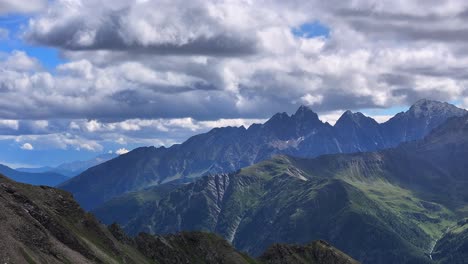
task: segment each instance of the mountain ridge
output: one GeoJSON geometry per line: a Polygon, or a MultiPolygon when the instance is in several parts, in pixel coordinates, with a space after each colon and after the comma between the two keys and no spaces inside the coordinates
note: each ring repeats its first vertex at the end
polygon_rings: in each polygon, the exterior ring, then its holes
{"type": "Polygon", "coordinates": [[[11,168],[5,165],[0,164],[0,173],[18,182],[36,185],[44,185],[52,187],[64,182],[69,179],[68,177],[58,173],[54,172],[41,172],[36,173],[19,171],[11,168]]]}
{"type": "Polygon", "coordinates": [[[68,177],[72,177],[77,175],[89,168],[100,164],[104,162],[114,158],[118,156],[118,155],[111,153],[105,153],[107,154],[102,154],[88,160],[75,161],[63,163],[55,167],[45,166],[47,167],[27,168],[16,168],[17,172],[18,171],[33,173],[46,173],[44,172],[53,173],[58,173],[68,177]]]}
{"type": "Polygon", "coordinates": [[[247,129],[243,127],[235,127],[215,128],[206,133],[193,136],[183,143],[166,148],[145,147],[137,149],[97,166],[91,168],[74,178],[64,183],[60,187],[73,193],[83,207],[91,209],[118,195],[178,179],[190,180],[206,174],[232,172],[279,154],[310,158],[325,154],[373,151],[396,146],[405,141],[419,139],[449,118],[466,114],[466,110],[458,108],[452,105],[435,101],[421,100],[408,110],[381,124],[370,118],[360,114],[345,113],[341,121],[334,126],[322,122],[310,108],[302,106],[291,116],[285,113],[278,113],[263,124],[254,124],[247,129]],[[407,123],[414,118],[414,126],[407,123]],[[346,118],[349,114],[356,118],[346,118]],[[118,185],[110,187],[110,182],[118,185]],[[422,110],[430,113],[421,114],[422,110]],[[92,179],[93,186],[88,186],[92,179]]]}

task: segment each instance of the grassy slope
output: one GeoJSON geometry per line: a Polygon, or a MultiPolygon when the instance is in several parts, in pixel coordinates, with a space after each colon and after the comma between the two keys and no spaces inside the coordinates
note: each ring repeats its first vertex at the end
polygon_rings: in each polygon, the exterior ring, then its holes
{"type": "Polygon", "coordinates": [[[320,171],[320,177],[298,160],[281,156],[247,168],[224,178],[208,177],[174,191],[156,204],[140,210],[140,215],[126,227],[131,232],[145,231],[157,233],[169,233],[181,230],[203,230],[215,232],[232,241],[237,248],[258,255],[272,243],[305,243],[317,239],[327,239],[348,253],[360,260],[370,260],[387,264],[389,260],[400,261],[417,260],[423,263],[428,260],[424,255],[429,249],[431,241],[447,226],[451,224],[450,220],[434,223],[430,220],[443,215],[450,219],[450,212],[442,206],[420,200],[407,190],[383,180],[381,176],[370,179],[357,179],[350,176],[346,172],[338,173],[332,170],[328,174],[320,171]],[[229,185],[225,188],[218,182],[229,177],[229,185]],[[366,233],[370,235],[357,244],[357,239],[366,233]],[[254,232],[257,239],[250,238],[254,232]],[[435,208],[433,213],[426,208],[435,208]],[[219,186],[215,191],[209,188],[219,186]]]}
{"type": "Polygon", "coordinates": [[[141,191],[128,193],[112,199],[101,206],[91,211],[97,217],[104,223],[109,225],[115,222],[119,223],[121,225],[126,225],[137,213],[139,209],[150,204],[158,203],[162,197],[171,191],[180,186],[178,183],[167,183],[145,189],[141,191]]]}

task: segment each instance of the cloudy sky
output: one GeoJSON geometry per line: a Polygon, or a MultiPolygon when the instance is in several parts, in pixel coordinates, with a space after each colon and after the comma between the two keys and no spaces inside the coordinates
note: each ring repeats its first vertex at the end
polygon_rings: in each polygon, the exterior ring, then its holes
{"type": "Polygon", "coordinates": [[[0,162],[15,166],[55,165],[68,160],[84,159],[111,151],[120,153],[138,146],[173,144],[217,126],[247,126],[255,122],[262,122],[276,112],[292,112],[301,105],[307,105],[320,114],[322,120],[333,123],[344,110],[361,111],[382,121],[421,98],[449,101],[462,107],[468,106],[468,71],[468,2],[463,0],[380,0],[329,1],[195,0],[0,0],[0,149],[0,162]]]}

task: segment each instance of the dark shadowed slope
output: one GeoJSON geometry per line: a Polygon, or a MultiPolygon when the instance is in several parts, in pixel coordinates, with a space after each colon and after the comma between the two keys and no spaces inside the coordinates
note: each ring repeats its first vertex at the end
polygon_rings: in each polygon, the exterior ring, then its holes
{"type": "Polygon", "coordinates": [[[261,261],[266,264],[282,264],[286,263],[309,264],[314,264],[329,263],[330,261],[335,264],[355,264],[359,263],[340,251],[332,247],[329,243],[320,240],[303,246],[295,245],[276,244],[270,247],[260,258],[261,261]]]}
{"type": "Polygon", "coordinates": [[[55,186],[68,180],[69,178],[65,176],[58,173],[53,172],[31,173],[18,171],[8,167],[0,164],[0,173],[18,182],[37,185],[55,186]]]}
{"type": "Polygon", "coordinates": [[[149,263],[142,255],[135,250],[118,242],[109,232],[90,215],[84,212],[67,192],[47,187],[38,187],[16,183],[0,175],[0,233],[2,238],[0,242],[0,262],[5,263],[124,263],[149,263]]]}
{"type": "Polygon", "coordinates": [[[468,262],[468,220],[464,219],[448,229],[444,235],[437,241],[431,254],[431,258],[439,262],[445,263],[460,264],[464,264],[468,262]]]}
{"type": "Polygon", "coordinates": [[[291,117],[285,113],[276,114],[264,124],[256,124],[246,129],[242,127],[216,128],[207,133],[194,136],[182,144],[166,148],[140,148],[100,165],[90,169],[61,185],[60,188],[71,192],[84,208],[90,209],[114,197],[126,192],[138,190],[178,179],[191,179],[211,173],[231,172],[269,158],[278,153],[300,157],[314,157],[324,154],[370,151],[395,146],[401,142],[420,138],[449,117],[463,115],[466,111],[449,104],[432,101],[421,100],[404,113],[400,113],[396,117],[381,125],[360,113],[345,112],[334,127],[320,121],[317,115],[309,108],[302,106],[291,117]]]}

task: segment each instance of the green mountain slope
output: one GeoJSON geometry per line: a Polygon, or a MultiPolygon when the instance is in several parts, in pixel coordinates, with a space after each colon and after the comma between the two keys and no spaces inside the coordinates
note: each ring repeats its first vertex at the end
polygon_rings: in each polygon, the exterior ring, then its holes
{"type": "MultiPolygon", "coordinates": [[[[409,217],[402,216],[372,198],[364,191],[340,179],[306,179],[302,171],[295,169],[288,158],[280,157],[272,161],[268,161],[235,174],[209,176],[173,191],[158,202],[147,205],[141,209],[135,218],[126,223],[126,230],[135,234],[141,231],[153,233],[171,233],[183,230],[204,230],[218,233],[233,243],[236,248],[258,256],[273,243],[307,243],[312,240],[321,239],[329,240],[357,259],[371,263],[390,263],[399,262],[403,263],[407,260],[425,261],[425,251],[432,239],[430,235],[414,221],[408,221],[409,217]],[[254,176],[249,173],[253,170],[257,171],[254,176]]],[[[431,223],[431,227],[437,230],[443,229],[444,223],[431,223]]],[[[425,217],[433,217],[429,214],[420,213],[425,217]]]]}

